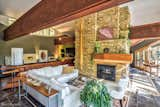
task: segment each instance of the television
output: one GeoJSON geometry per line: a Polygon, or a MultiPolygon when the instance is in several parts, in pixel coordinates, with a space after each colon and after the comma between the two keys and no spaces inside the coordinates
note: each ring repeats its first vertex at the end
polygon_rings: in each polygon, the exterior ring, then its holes
{"type": "Polygon", "coordinates": [[[66,48],[66,56],[69,57],[74,57],[75,55],[75,48],[66,48]]]}

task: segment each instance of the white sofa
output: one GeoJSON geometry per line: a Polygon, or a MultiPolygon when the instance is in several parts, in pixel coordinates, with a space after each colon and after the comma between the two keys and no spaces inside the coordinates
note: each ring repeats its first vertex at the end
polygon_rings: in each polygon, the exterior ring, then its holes
{"type": "Polygon", "coordinates": [[[51,67],[46,67],[38,69],[34,69],[30,70],[27,72],[27,76],[28,76],[34,79],[42,82],[46,84],[52,88],[59,91],[60,92],[60,96],[62,101],[61,100],[62,104],[62,107],[79,107],[80,103],[80,89],[77,88],[73,86],[67,84],[68,81],[69,83],[69,81],[78,77],[78,70],[76,69],[74,69],[71,73],[63,74],[63,67],[69,66],[67,65],[59,65],[61,66],[51,67]]]}
{"type": "MultiPolygon", "coordinates": [[[[80,93],[81,89],[75,87],[67,84],[67,82],[78,77],[78,70],[76,69],[74,69],[71,73],[67,74],[63,74],[63,67],[67,66],[69,65],[59,65],[61,66],[51,67],[46,67],[38,69],[29,70],[27,73],[28,76],[39,81],[43,81],[41,82],[45,83],[54,89],[59,91],[60,93],[60,94],[62,105],[61,107],[79,107],[81,105],[80,100],[80,93]]],[[[108,89],[109,93],[110,93],[111,97],[120,100],[122,100],[125,94],[126,89],[129,82],[129,78],[122,78],[124,79],[120,79],[120,81],[116,82],[118,83],[109,81],[104,81],[104,83],[108,89]]]]}

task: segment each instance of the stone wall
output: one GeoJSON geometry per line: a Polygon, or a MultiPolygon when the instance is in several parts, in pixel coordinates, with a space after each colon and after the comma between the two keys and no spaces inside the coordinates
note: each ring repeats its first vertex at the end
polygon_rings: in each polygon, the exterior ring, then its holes
{"type": "Polygon", "coordinates": [[[94,51],[95,45],[96,43],[100,44],[100,52],[102,53],[104,48],[109,48],[109,53],[129,53],[129,48],[130,48],[128,39],[129,29],[128,30],[130,19],[130,15],[127,7],[119,8],[120,7],[116,7],[109,9],[105,10],[92,14],[88,15],[76,20],[75,25],[76,23],[75,38],[75,45],[76,49],[75,64],[76,68],[80,69],[80,71],[82,74],[95,76],[97,75],[96,70],[97,70],[96,66],[97,67],[96,63],[94,63],[92,59],[94,51]],[[98,41],[96,40],[97,36],[98,29],[105,27],[109,27],[113,28],[113,35],[114,39],[108,40],[98,41]]]}

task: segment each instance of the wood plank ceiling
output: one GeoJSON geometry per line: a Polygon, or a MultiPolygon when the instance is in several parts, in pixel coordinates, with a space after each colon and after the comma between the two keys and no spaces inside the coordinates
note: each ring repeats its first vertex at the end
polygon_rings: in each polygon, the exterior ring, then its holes
{"type": "Polygon", "coordinates": [[[35,6],[26,13],[21,17],[13,24],[7,28],[4,32],[4,39],[7,40],[15,39],[15,38],[23,36],[32,32],[33,32],[49,27],[59,24],[75,19],[92,13],[115,6],[131,1],[134,1],[132,0],[67,0],[69,1],[63,0],[43,0],[35,6]]]}

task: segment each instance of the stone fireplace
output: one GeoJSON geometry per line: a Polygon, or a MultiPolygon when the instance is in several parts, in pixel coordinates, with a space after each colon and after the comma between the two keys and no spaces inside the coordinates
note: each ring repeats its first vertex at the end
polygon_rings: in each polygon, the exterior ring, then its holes
{"type": "Polygon", "coordinates": [[[94,61],[97,65],[97,77],[100,78],[107,80],[116,81],[117,81],[123,76],[127,76],[128,74],[128,65],[132,62],[133,58],[132,54],[107,54],[103,53],[105,54],[96,54],[94,58],[94,61]]]}
{"type": "Polygon", "coordinates": [[[115,75],[116,77],[116,66],[112,65],[107,65],[97,64],[97,78],[101,78],[106,80],[115,81],[116,80],[115,75]]]}
{"type": "MultiPolygon", "coordinates": [[[[115,79],[114,76],[112,80],[116,79],[114,80],[118,81],[120,79],[123,74],[122,71],[127,72],[127,68],[129,63],[123,62],[123,59],[117,60],[114,56],[110,56],[114,59],[108,60],[107,60],[103,58],[97,59],[99,58],[94,59],[95,54],[115,54],[119,55],[118,58],[121,58],[121,54],[127,54],[127,56],[130,52],[130,42],[128,38],[129,32],[130,15],[128,7],[114,7],[109,9],[108,9],[97,12],[80,18],[76,20],[75,21],[75,49],[76,53],[75,58],[75,67],[80,70],[80,73],[84,75],[90,76],[97,77],[98,72],[97,74],[98,66],[96,65],[102,65],[115,66],[115,79]],[[101,40],[97,40],[98,32],[100,28],[112,28],[112,30],[113,38],[109,39],[101,40]],[[100,45],[99,53],[97,53],[95,53],[95,49],[96,43],[100,45]],[[108,49],[108,53],[104,53],[104,49],[108,49]]],[[[107,75],[103,78],[111,78],[111,77],[107,75]]]]}

